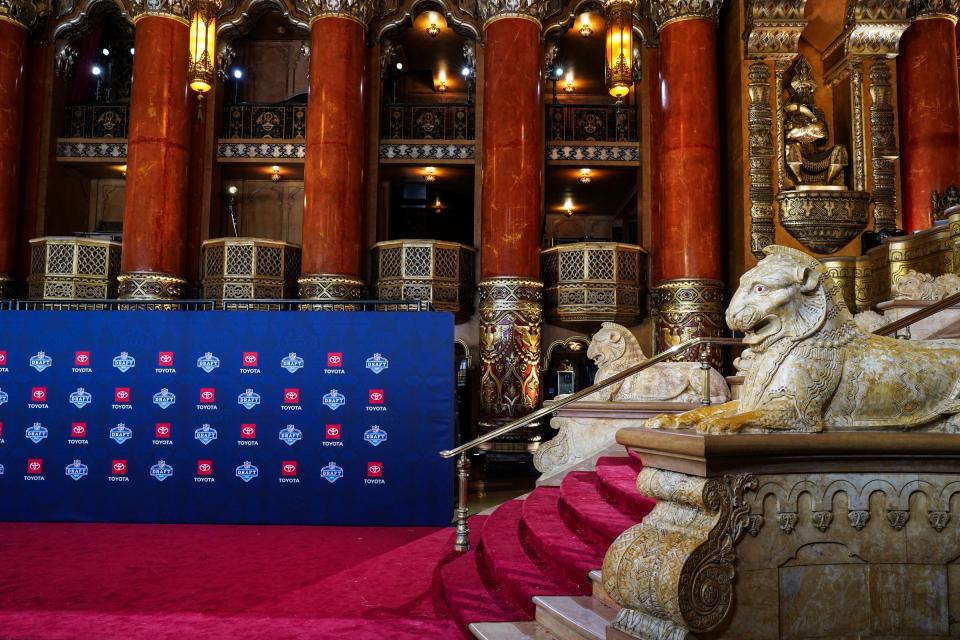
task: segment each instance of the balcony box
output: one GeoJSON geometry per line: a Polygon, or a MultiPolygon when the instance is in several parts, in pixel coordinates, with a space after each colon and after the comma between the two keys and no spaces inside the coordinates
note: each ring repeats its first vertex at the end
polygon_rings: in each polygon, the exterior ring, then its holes
{"type": "Polygon", "coordinates": [[[373,277],[377,298],[381,300],[414,300],[432,303],[433,310],[454,312],[457,321],[464,321],[472,315],[475,284],[474,259],[476,249],[458,243],[433,240],[395,240],[377,243],[372,247],[373,277]]]}
{"type": "Polygon", "coordinates": [[[542,252],[542,271],[544,283],[544,312],[550,322],[560,325],[571,325],[582,330],[591,330],[603,322],[614,322],[627,326],[635,325],[641,318],[641,297],[645,269],[646,253],[640,246],[610,242],[583,242],[556,246],[542,252]]]}
{"type": "Polygon", "coordinates": [[[30,299],[41,300],[104,299],[117,297],[117,278],[120,269],[121,243],[104,239],[72,237],[42,237],[30,240],[31,250],[31,270],[28,280],[30,299]]]}
{"type": "Polygon", "coordinates": [[[240,238],[213,238],[202,243],[202,284],[204,297],[219,300],[269,299],[297,298],[297,280],[300,275],[300,246],[284,242],[257,238],[240,238]]]}

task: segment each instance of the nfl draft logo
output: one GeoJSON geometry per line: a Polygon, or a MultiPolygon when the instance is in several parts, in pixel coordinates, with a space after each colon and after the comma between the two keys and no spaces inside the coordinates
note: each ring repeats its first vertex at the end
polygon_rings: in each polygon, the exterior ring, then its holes
{"type": "Polygon", "coordinates": [[[256,393],[251,389],[247,389],[244,393],[240,394],[238,398],[238,404],[244,408],[249,410],[260,404],[260,395],[256,393]]]}
{"type": "Polygon", "coordinates": [[[336,389],[332,389],[329,393],[323,396],[323,404],[332,410],[336,410],[345,404],[345,396],[339,393],[336,389]]]}
{"type": "Polygon", "coordinates": [[[134,358],[124,351],[112,359],[112,366],[117,369],[123,374],[135,366],[136,362],[134,358]]]}
{"type": "Polygon", "coordinates": [[[4,467],[1,463],[0,465],[0,475],[4,475],[5,471],[4,467]]]}
{"type": "Polygon", "coordinates": [[[333,483],[343,477],[343,469],[334,462],[329,462],[321,471],[321,476],[329,482],[333,483]]]}
{"type": "Polygon", "coordinates": [[[220,360],[210,352],[206,352],[202,357],[198,358],[197,362],[197,366],[206,373],[210,373],[220,366],[220,360]]]}
{"type": "Polygon", "coordinates": [[[48,437],[48,429],[44,427],[39,423],[34,423],[31,427],[27,428],[25,434],[26,438],[37,444],[48,437]]]}
{"type": "Polygon", "coordinates": [[[1,389],[0,390],[0,405],[6,404],[8,402],[9,398],[8,394],[1,389]]]}
{"type": "Polygon", "coordinates": [[[176,403],[176,396],[166,388],[164,388],[159,392],[153,395],[153,402],[163,410],[176,403]]]}
{"type": "Polygon", "coordinates": [[[92,402],[92,395],[84,390],[84,388],[79,388],[69,396],[69,402],[79,409],[84,407],[92,402]]]}
{"type": "Polygon", "coordinates": [[[110,439],[115,440],[118,444],[122,444],[132,438],[132,430],[122,423],[110,430],[109,435],[110,439]]]}
{"type": "Polygon", "coordinates": [[[88,466],[82,463],[80,459],[75,459],[72,464],[66,466],[65,474],[74,480],[77,481],[88,474],[88,466]]]}
{"type": "Polygon", "coordinates": [[[245,482],[248,482],[258,476],[258,468],[249,461],[245,461],[244,463],[236,468],[236,476],[245,482]]]}
{"type": "Polygon", "coordinates": [[[163,460],[159,460],[156,464],[150,467],[150,475],[161,482],[165,480],[173,474],[173,467],[169,465],[163,460]]]}
{"type": "Polygon", "coordinates": [[[207,445],[212,441],[217,439],[217,430],[208,424],[204,424],[195,430],[195,439],[201,442],[202,444],[207,445]]]}
{"type": "Polygon", "coordinates": [[[291,373],[294,373],[304,367],[304,360],[292,351],[289,355],[281,360],[281,367],[291,373]]]}
{"type": "Polygon", "coordinates": [[[387,369],[389,365],[389,361],[379,353],[375,353],[372,357],[366,359],[366,368],[376,374],[378,374],[387,369]]]}
{"type": "Polygon", "coordinates": [[[289,424],[279,432],[279,439],[290,446],[301,440],[302,436],[302,431],[298,429],[293,424],[289,424]]]}
{"type": "Polygon", "coordinates": [[[48,356],[42,351],[41,351],[29,359],[29,366],[40,372],[52,366],[52,358],[48,356]]]}
{"type": "Polygon", "coordinates": [[[377,446],[388,439],[387,431],[381,429],[378,425],[374,425],[368,430],[364,432],[364,440],[373,446],[377,446]]]}

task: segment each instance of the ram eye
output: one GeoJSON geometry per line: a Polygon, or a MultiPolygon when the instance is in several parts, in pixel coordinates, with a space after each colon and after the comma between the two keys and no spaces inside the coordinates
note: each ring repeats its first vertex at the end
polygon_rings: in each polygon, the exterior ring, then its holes
{"type": "Polygon", "coordinates": [[[755,288],[755,292],[758,293],[764,293],[766,289],[763,285],[756,285],[755,288]]]}

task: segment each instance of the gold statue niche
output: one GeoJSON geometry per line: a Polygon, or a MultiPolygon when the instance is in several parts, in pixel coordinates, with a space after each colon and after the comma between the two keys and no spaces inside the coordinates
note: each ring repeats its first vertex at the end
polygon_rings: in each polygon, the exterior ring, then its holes
{"type": "Polygon", "coordinates": [[[795,66],[791,81],[792,95],[784,107],[785,141],[785,160],[797,189],[832,187],[846,189],[844,169],[848,164],[848,152],[844,145],[827,146],[829,133],[823,110],[815,105],[813,96],[816,86],[808,60],[801,56],[795,66]]]}

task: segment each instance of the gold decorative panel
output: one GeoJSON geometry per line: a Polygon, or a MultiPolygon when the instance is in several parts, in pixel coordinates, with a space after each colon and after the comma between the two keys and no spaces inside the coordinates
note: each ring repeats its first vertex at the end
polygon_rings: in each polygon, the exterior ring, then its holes
{"type": "Polygon", "coordinates": [[[221,299],[271,299],[296,298],[297,280],[300,274],[300,248],[295,245],[279,241],[254,238],[219,238],[205,241],[202,246],[202,281],[204,298],[221,299]]]}
{"type": "Polygon", "coordinates": [[[28,280],[30,298],[48,300],[93,299],[115,298],[117,293],[117,279],[120,269],[121,243],[107,240],[67,237],[42,237],[31,240],[31,271],[28,280]]]}

